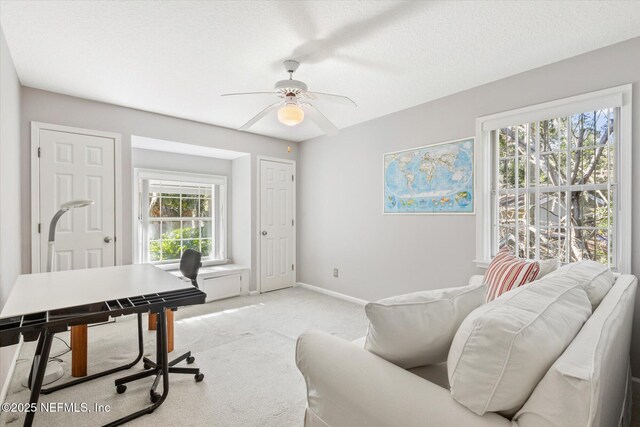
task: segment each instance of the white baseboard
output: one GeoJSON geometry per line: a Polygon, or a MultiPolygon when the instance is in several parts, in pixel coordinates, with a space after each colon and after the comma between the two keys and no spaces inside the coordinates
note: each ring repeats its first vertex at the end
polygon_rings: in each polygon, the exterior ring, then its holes
{"type": "Polygon", "coordinates": [[[258,295],[259,293],[259,291],[257,290],[253,290],[255,291],[249,291],[249,295],[252,296],[258,295]]]}
{"type": "Polygon", "coordinates": [[[7,376],[1,390],[0,395],[0,402],[5,402],[8,391],[15,369],[20,352],[23,344],[23,340],[21,338],[18,344],[17,344],[15,353],[12,360],[11,364],[7,373],[7,376]]]}
{"type": "Polygon", "coordinates": [[[362,306],[367,305],[368,301],[347,295],[337,292],[333,291],[323,288],[311,285],[301,282],[297,282],[296,285],[313,291],[331,296],[354,303],[362,306]]]}

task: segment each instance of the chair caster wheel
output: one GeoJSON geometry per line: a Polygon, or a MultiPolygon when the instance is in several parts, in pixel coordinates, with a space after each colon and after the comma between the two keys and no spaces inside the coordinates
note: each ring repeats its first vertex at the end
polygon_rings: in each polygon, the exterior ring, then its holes
{"type": "Polygon", "coordinates": [[[116,390],[118,394],[122,394],[127,390],[127,386],[123,384],[116,386],[116,390]]]}
{"type": "Polygon", "coordinates": [[[152,403],[156,403],[160,400],[161,396],[160,394],[152,391],[150,393],[150,399],[152,403]]]}
{"type": "Polygon", "coordinates": [[[186,359],[187,364],[191,364],[195,361],[195,357],[191,356],[186,359]]]}
{"type": "Polygon", "coordinates": [[[143,364],[143,368],[144,370],[148,370],[152,367],[151,366],[145,363],[143,364]]]}
{"type": "Polygon", "coordinates": [[[204,378],[204,374],[202,373],[200,373],[194,376],[196,382],[201,382],[204,378]]]}

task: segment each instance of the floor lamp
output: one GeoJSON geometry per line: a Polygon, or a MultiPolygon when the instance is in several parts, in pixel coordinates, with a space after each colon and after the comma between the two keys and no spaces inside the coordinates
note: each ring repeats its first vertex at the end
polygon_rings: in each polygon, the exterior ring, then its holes
{"type": "MultiPolygon", "coordinates": [[[[56,228],[59,220],[65,213],[71,209],[84,207],[95,204],[94,200],[86,199],[81,199],[77,200],[73,200],[62,204],[59,209],[53,217],[50,224],[48,242],[47,267],[47,272],[52,272],[54,269],[54,253],[56,228]]],[[[43,385],[49,384],[59,379],[63,376],[64,372],[59,362],[57,362],[47,364],[43,381],[43,385]]],[[[22,382],[24,386],[28,386],[29,376],[22,382]]],[[[35,363],[33,367],[37,366],[35,363]]]]}

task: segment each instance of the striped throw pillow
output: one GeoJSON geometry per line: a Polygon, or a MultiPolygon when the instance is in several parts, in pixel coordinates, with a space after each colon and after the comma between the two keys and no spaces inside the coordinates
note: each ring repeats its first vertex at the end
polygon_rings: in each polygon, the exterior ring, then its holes
{"type": "Polygon", "coordinates": [[[517,258],[511,253],[511,249],[503,246],[491,262],[484,276],[484,281],[487,286],[486,302],[489,302],[497,298],[502,294],[541,277],[540,270],[540,263],[536,261],[529,261],[517,258]]]}

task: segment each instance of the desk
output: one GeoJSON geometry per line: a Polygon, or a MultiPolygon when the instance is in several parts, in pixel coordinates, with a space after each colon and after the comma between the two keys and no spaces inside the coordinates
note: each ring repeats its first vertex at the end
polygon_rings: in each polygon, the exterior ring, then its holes
{"type": "MultiPolygon", "coordinates": [[[[32,274],[19,276],[0,316],[7,317],[80,305],[105,300],[185,288],[192,285],[173,279],[172,275],[148,264],[133,265],[32,274]]],[[[72,353],[72,376],[81,377],[86,375],[87,357],[87,327],[82,325],[72,327],[71,339],[72,353]]]]}
{"type": "Polygon", "coordinates": [[[0,317],[10,317],[94,303],[98,301],[103,301],[188,288],[192,288],[191,284],[183,281],[171,274],[149,264],[132,265],[42,273],[20,275],[16,281],[14,286],[0,315],[0,317]]]}
{"type": "MultiPolygon", "coordinates": [[[[163,352],[157,356],[164,369],[163,376],[164,389],[161,401],[108,425],[117,425],[154,411],[164,400],[168,392],[168,382],[166,322],[166,309],[184,305],[204,303],[206,295],[189,284],[153,266],[143,264],[26,275],[19,276],[0,315],[0,346],[14,344],[18,333],[22,333],[26,340],[31,341],[38,337],[38,344],[34,360],[33,378],[30,402],[37,404],[53,336],[69,327],[90,323],[125,314],[138,313],[138,325],[141,330],[141,313],[152,311],[159,315],[159,326],[157,334],[158,346],[163,352]]],[[[25,426],[30,426],[35,413],[28,412],[25,421],[25,426]]]]}

